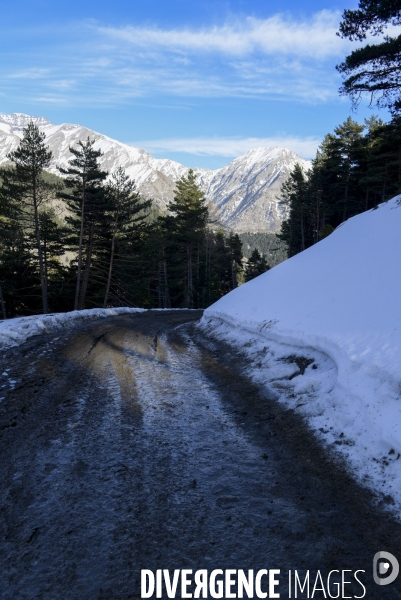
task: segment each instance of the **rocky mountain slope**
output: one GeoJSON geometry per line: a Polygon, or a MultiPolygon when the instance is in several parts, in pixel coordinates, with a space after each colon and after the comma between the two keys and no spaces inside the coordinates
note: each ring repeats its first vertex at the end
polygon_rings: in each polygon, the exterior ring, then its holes
{"type": "MultiPolygon", "coordinates": [[[[275,231],[279,229],[284,214],[278,204],[281,186],[297,161],[307,169],[310,163],[302,159],[295,153],[285,148],[273,148],[257,148],[235,159],[225,167],[217,170],[196,169],[200,185],[209,199],[216,206],[218,216],[222,224],[238,232],[275,231]]],[[[46,135],[46,140],[53,154],[53,160],[49,170],[59,175],[58,167],[66,168],[71,157],[68,147],[77,145],[78,140],[95,139],[95,148],[104,152],[100,161],[102,168],[112,173],[117,167],[122,166],[135,181],[140,192],[147,197],[151,197],[162,211],[166,211],[167,205],[174,195],[175,181],[187,173],[188,168],[173,160],[153,158],[148,152],[117,141],[79,125],[67,124],[55,125],[43,117],[32,117],[18,112],[11,115],[0,115],[0,163],[7,161],[7,153],[16,148],[22,136],[22,130],[31,119],[46,135]]]]}
{"type": "Polygon", "coordinates": [[[307,171],[311,163],[302,159],[295,153],[287,149],[279,147],[270,148],[256,148],[235,159],[225,167],[213,172],[212,176],[205,180],[200,173],[200,182],[207,195],[213,202],[216,207],[221,222],[228,227],[238,232],[279,231],[284,215],[283,208],[279,206],[281,186],[298,161],[307,171]]]}

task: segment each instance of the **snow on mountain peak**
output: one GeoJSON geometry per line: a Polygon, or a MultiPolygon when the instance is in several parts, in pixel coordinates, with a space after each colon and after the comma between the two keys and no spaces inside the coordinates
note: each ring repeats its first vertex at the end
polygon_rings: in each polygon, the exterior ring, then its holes
{"type": "Polygon", "coordinates": [[[53,125],[50,121],[43,117],[38,117],[32,116],[22,113],[14,113],[10,115],[4,114],[0,114],[0,122],[10,125],[14,128],[22,128],[27,126],[30,121],[41,127],[48,125],[53,125]]]}
{"type": "Polygon", "coordinates": [[[273,146],[271,147],[258,147],[250,150],[242,156],[245,157],[250,158],[258,162],[262,160],[271,160],[282,154],[290,151],[282,147],[273,146]]]}
{"type": "MultiPolygon", "coordinates": [[[[307,168],[310,164],[301,159],[293,152],[285,148],[277,147],[265,148],[261,147],[250,150],[245,154],[236,158],[226,166],[218,170],[194,169],[200,186],[205,192],[207,197],[217,208],[221,222],[225,225],[237,231],[276,231],[280,229],[283,213],[278,204],[281,186],[297,161],[307,168]]],[[[32,120],[46,135],[46,141],[53,154],[50,170],[58,175],[60,167],[66,168],[72,156],[68,148],[88,138],[95,140],[95,148],[104,152],[99,162],[102,168],[111,173],[121,166],[136,183],[139,191],[146,197],[152,198],[157,206],[164,212],[167,208],[167,204],[174,198],[176,180],[188,173],[188,168],[177,162],[167,159],[156,159],[144,150],[125,144],[82,126],[65,123],[56,126],[43,117],[34,117],[21,113],[14,113],[10,115],[0,115],[0,163],[7,161],[7,154],[18,146],[24,128],[32,120]]]]}

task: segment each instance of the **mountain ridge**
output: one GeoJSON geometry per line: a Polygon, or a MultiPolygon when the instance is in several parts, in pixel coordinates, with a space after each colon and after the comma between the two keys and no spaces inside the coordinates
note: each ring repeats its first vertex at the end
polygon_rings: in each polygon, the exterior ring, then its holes
{"type": "MultiPolygon", "coordinates": [[[[281,186],[297,161],[307,170],[310,164],[289,149],[279,147],[255,148],[236,158],[224,167],[214,170],[195,168],[200,187],[216,208],[216,214],[223,225],[238,232],[275,232],[279,230],[285,213],[279,203],[281,186]]],[[[10,115],[0,114],[0,164],[7,160],[7,154],[17,147],[23,134],[23,129],[31,119],[46,134],[46,142],[54,155],[49,171],[59,174],[59,167],[66,168],[71,157],[68,146],[74,146],[80,140],[95,139],[94,147],[101,150],[103,154],[99,161],[102,168],[110,172],[121,166],[136,183],[138,189],[142,195],[153,198],[155,203],[162,212],[166,212],[168,203],[173,199],[176,180],[188,173],[188,168],[177,162],[169,159],[155,158],[145,150],[126,144],[80,125],[65,123],[56,126],[44,117],[32,117],[23,113],[14,113],[10,115]]]]}

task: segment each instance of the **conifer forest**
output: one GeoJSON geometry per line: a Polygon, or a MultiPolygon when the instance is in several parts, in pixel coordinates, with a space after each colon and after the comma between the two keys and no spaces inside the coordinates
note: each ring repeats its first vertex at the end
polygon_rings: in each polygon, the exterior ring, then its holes
{"type": "Polygon", "coordinates": [[[281,203],[286,209],[287,218],[283,221],[281,231],[278,237],[287,244],[289,257],[301,252],[327,236],[344,221],[353,216],[376,207],[381,203],[393,197],[401,192],[401,118],[395,114],[390,122],[386,123],[374,116],[366,120],[363,125],[359,124],[350,117],[332,133],[326,135],[308,172],[304,172],[298,163],[282,187],[282,198],[281,203]]]}
{"type": "Polygon", "coordinates": [[[211,216],[207,199],[197,184],[193,170],[176,182],[176,192],[167,214],[161,214],[150,199],[141,197],[134,183],[121,168],[110,174],[101,170],[98,160],[101,155],[89,138],[70,148],[69,168],[60,170],[60,177],[47,172],[52,156],[38,127],[31,122],[26,128],[19,147],[8,155],[9,162],[0,168],[0,304],[3,319],[22,315],[75,310],[98,307],[135,306],[147,308],[205,308],[236,287],[263,273],[283,260],[302,251],[326,237],[348,218],[370,209],[401,192],[401,118],[395,114],[388,124],[373,116],[362,125],[350,118],[325,137],[309,170],[305,172],[298,163],[281,188],[281,202],[286,214],[279,235],[261,233],[237,234],[226,230],[211,216]]]}
{"type": "MultiPolygon", "coordinates": [[[[121,168],[110,175],[99,168],[98,160],[101,154],[89,138],[70,148],[71,156],[68,169],[61,169],[60,178],[47,172],[51,157],[43,135],[34,123],[28,123],[18,149],[8,155],[9,161],[1,170],[0,205],[0,299],[3,318],[40,313],[59,312],[97,307],[134,306],[149,308],[205,308],[244,280],[242,244],[237,234],[225,232],[211,220],[205,196],[198,186],[193,171],[176,182],[176,195],[167,215],[160,215],[150,199],[141,198],[134,184],[121,168]],[[54,200],[62,203],[62,216],[54,207],[54,200]]],[[[260,257],[252,272],[259,273],[264,262],[260,257]]]]}

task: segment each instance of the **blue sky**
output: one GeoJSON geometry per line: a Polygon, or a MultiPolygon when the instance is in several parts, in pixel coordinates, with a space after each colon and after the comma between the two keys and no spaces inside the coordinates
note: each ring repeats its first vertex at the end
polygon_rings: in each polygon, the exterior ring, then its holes
{"type": "MultiPolygon", "coordinates": [[[[355,8],[357,3],[336,4],[307,0],[302,3],[286,0],[279,4],[263,0],[187,0],[75,1],[25,0],[2,5],[0,113],[20,112],[46,117],[55,123],[79,123],[124,142],[145,148],[155,156],[172,158],[192,167],[218,168],[253,147],[275,145],[287,146],[306,158],[312,158],[322,137],[351,114],[349,100],[338,95],[341,79],[334,68],[355,45],[335,35],[344,8],[355,8]]],[[[373,113],[364,102],[353,117],[360,121],[373,113]]]]}

